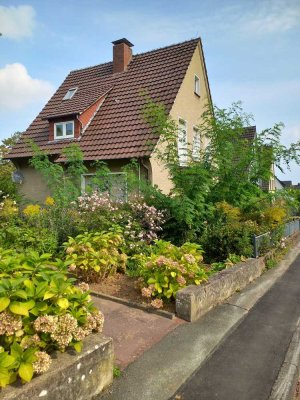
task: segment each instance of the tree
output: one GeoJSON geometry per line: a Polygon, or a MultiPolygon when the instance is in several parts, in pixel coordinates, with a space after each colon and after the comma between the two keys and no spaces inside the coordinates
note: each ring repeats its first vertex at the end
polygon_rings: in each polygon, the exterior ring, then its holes
{"type": "Polygon", "coordinates": [[[3,157],[8,153],[11,148],[18,140],[23,132],[16,132],[10,137],[2,140],[2,142],[0,145],[0,199],[8,195],[14,198],[17,196],[17,189],[16,185],[12,180],[12,174],[15,169],[13,163],[9,160],[4,160],[3,157]]]}
{"type": "Polygon", "coordinates": [[[272,197],[262,191],[258,185],[259,180],[269,179],[271,174],[271,167],[273,163],[282,169],[284,163],[288,168],[292,159],[300,164],[300,143],[298,142],[287,147],[280,143],[281,132],[283,124],[279,124],[258,134],[256,139],[252,142],[244,138],[244,127],[249,126],[252,120],[252,116],[244,112],[240,103],[235,103],[228,109],[221,109],[215,106],[206,110],[202,116],[199,130],[208,140],[208,146],[200,151],[199,157],[194,158],[191,146],[186,149],[186,162],[184,167],[180,165],[178,154],[178,127],[176,122],[167,114],[163,105],[155,103],[148,98],[143,113],[144,119],[151,126],[154,136],[160,138],[155,150],[156,156],[169,171],[170,177],[173,183],[171,214],[176,221],[186,239],[193,240],[202,232],[214,213],[215,205],[221,202],[226,202],[236,207],[243,209],[264,199],[272,197]]]}

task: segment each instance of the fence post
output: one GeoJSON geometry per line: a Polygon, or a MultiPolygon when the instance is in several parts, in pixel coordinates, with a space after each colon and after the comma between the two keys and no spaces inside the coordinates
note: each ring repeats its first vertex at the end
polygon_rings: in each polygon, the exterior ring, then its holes
{"type": "Polygon", "coordinates": [[[258,256],[258,249],[256,237],[257,236],[253,235],[253,246],[254,258],[257,258],[258,256]]]}

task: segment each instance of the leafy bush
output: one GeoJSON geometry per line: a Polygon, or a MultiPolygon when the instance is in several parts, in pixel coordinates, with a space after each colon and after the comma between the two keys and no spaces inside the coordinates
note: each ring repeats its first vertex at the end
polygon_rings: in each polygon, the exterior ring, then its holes
{"type": "Polygon", "coordinates": [[[39,253],[55,253],[57,249],[57,239],[55,235],[45,228],[41,228],[28,225],[22,221],[18,221],[15,223],[5,224],[5,229],[1,229],[0,236],[0,246],[1,246],[7,249],[13,248],[19,252],[25,252],[29,249],[37,251],[39,253]]]}
{"type": "Polygon", "coordinates": [[[234,224],[225,223],[221,221],[214,221],[214,223],[208,224],[204,233],[200,239],[201,244],[205,253],[206,261],[211,262],[215,262],[222,261],[228,257],[230,253],[251,257],[253,253],[252,239],[254,227],[252,221],[234,224]]]}
{"type": "Polygon", "coordinates": [[[213,273],[219,272],[225,269],[229,268],[238,263],[242,261],[246,261],[246,257],[237,255],[235,254],[229,254],[229,256],[227,258],[224,262],[219,262],[213,263],[211,264],[211,268],[209,272],[211,274],[215,274],[213,273]]]}
{"type": "Polygon", "coordinates": [[[95,232],[87,233],[87,232],[74,238],[70,238],[63,246],[66,253],[66,261],[68,262],[70,271],[74,272],[79,279],[89,282],[97,282],[114,273],[119,269],[125,270],[127,256],[121,251],[123,243],[123,237],[119,234],[111,232],[95,232]]]}
{"type": "Polygon", "coordinates": [[[163,306],[163,299],[175,298],[178,290],[190,284],[194,284],[198,285],[202,282],[206,280],[207,276],[205,269],[202,263],[203,259],[202,255],[203,251],[199,245],[191,243],[186,243],[180,247],[177,247],[168,242],[161,240],[157,240],[154,245],[150,248],[150,255],[136,255],[134,258],[139,266],[138,272],[141,278],[141,284],[143,284],[142,295],[148,298],[155,298],[151,303],[154,307],[159,308],[163,306]]]}
{"type": "Polygon", "coordinates": [[[103,324],[103,315],[91,304],[89,294],[84,286],[79,287],[73,286],[73,280],[67,277],[67,264],[60,260],[50,261],[50,254],[44,254],[40,256],[35,252],[29,252],[25,255],[16,253],[10,250],[0,250],[0,380],[0,388],[14,382],[19,376],[24,383],[30,381],[35,373],[39,374],[44,372],[49,368],[51,361],[50,353],[54,350],[64,351],[69,347],[73,347],[76,351],[80,351],[82,346],[82,340],[93,331],[101,332],[103,324]]]}
{"type": "Polygon", "coordinates": [[[126,251],[129,255],[136,251],[140,251],[144,244],[149,244],[158,237],[164,223],[164,212],[158,210],[153,206],[147,204],[142,197],[134,196],[127,202],[113,201],[108,193],[102,193],[95,191],[90,194],[84,194],[78,198],[78,208],[80,216],[79,221],[79,229],[95,231],[109,230],[112,226],[112,224],[121,228],[125,241],[126,251]]]}
{"type": "Polygon", "coordinates": [[[3,221],[8,221],[12,219],[17,216],[18,212],[18,208],[15,200],[14,200],[7,195],[3,197],[1,202],[0,203],[0,220],[3,224],[3,221]]]}

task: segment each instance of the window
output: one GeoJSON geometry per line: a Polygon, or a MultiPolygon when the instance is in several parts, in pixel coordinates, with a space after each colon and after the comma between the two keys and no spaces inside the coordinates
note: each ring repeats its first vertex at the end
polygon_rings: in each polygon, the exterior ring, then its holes
{"type": "Polygon", "coordinates": [[[108,192],[110,196],[113,200],[122,201],[127,201],[127,174],[124,172],[113,172],[104,175],[106,176],[98,176],[94,173],[86,174],[81,175],[81,189],[82,193],[90,192],[96,190],[100,192],[108,192]]]}
{"type": "Polygon", "coordinates": [[[64,100],[68,100],[72,98],[76,92],[78,88],[76,87],[74,88],[70,88],[65,95],[63,99],[64,100]]]}
{"type": "Polygon", "coordinates": [[[179,162],[180,166],[185,166],[187,162],[187,122],[179,117],[179,123],[178,140],[177,144],[178,148],[178,154],[179,162]]]}
{"type": "Polygon", "coordinates": [[[63,122],[55,123],[54,126],[54,139],[61,139],[70,138],[74,137],[74,121],[66,121],[68,122],[63,122]]]}
{"type": "Polygon", "coordinates": [[[199,129],[197,127],[193,127],[193,141],[192,156],[195,161],[199,161],[200,160],[201,142],[201,137],[199,129]]]}
{"type": "Polygon", "coordinates": [[[196,75],[195,74],[194,81],[194,93],[199,96],[200,96],[200,80],[198,76],[196,75]]]}

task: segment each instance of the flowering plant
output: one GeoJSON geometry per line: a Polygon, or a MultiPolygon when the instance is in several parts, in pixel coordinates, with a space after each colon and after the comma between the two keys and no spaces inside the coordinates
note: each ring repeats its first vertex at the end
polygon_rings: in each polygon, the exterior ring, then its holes
{"type": "Polygon", "coordinates": [[[60,260],[50,261],[50,254],[44,254],[40,256],[34,252],[30,252],[26,255],[0,249],[0,380],[0,388],[14,382],[19,376],[24,383],[30,381],[35,373],[39,374],[45,372],[51,364],[51,352],[56,349],[62,351],[71,346],[77,351],[81,351],[82,339],[92,332],[101,332],[103,324],[103,315],[91,304],[89,294],[84,286],[78,287],[74,286],[73,280],[67,277],[67,264],[60,260]]]}
{"type": "Polygon", "coordinates": [[[117,201],[113,201],[108,193],[102,193],[95,191],[90,194],[84,194],[78,198],[77,204],[81,218],[81,222],[84,228],[88,230],[107,230],[111,228],[112,224],[121,228],[125,240],[126,250],[129,253],[139,250],[144,244],[149,244],[158,238],[158,234],[162,231],[162,225],[165,223],[164,212],[158,210],[153,206],[147,205],[143,198],[139,196],[134,196],[127,202],[117,201]]]}
{"type": "Polygon", "coordinates": [[[73,272],[82,280],[89,282],[96,282],[108,276],[108,275],[116,273],[117,269],[121,269],[125,270],[127,256],[121,250],[123,243],[123,237],[119,234],[111,232],[95,232],[87,233],[87,232],[70,239],[63,245],[66,253],[66,261],[69,265],[69,271],[73,272]]]}
{"type": "MultiPolygon", "coordinates": [[[[18,214],[18,209],[16,201],[10,198],[9,195],[5,195],[2,197],[2,201],[0,203],[0,219],[4,220],[8,220],[14,217],[18,214]]],[[[0,193],[1,195],[1,190],[0,193]]]]}
{"type": "Polygon", "coordinates": [[[155,308],[159,308],[163,306],[163,299],[175,298],[178,290],[190,284],[194,284],[198,285],[207,279],[206,271],[202,262],[203,260],[201,246],[191,243],[186,243],[180,247],[175,246],[168,242],[158,239],[152,247],[150,256],[138,255],[134,257],[139,266],[139,273],[141,278],[142,295],[150,299],[155,298],[151,303],[155,308]]]}
{"type": "Polygon", "coordinates": [[[41,206],[37,204],[29,204],[24,208],[23,213],[26,217],[33,217],[37,215],[41,212],[41,206]]]}

